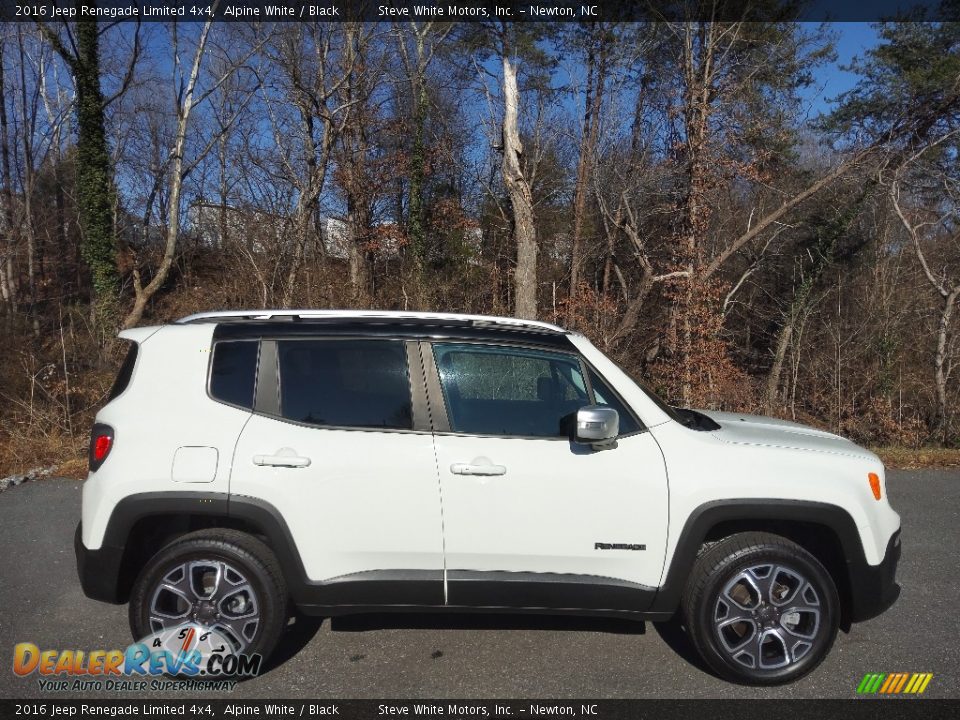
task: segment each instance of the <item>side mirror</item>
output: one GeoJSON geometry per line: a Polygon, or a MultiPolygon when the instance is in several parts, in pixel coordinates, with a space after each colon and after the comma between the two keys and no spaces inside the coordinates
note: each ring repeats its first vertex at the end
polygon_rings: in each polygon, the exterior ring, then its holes
{"type": "Polygon", "coordinates": [[[616,410],[603,406],[591,405],[582,407],[577,412],[575,438],[576,442],[591,445],[596,449],[614,445],[619,432],[619,416],[616,410]]]}

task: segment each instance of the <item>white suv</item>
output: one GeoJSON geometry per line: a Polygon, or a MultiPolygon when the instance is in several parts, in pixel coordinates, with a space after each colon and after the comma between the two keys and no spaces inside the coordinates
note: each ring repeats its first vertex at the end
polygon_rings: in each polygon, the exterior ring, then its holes
{"type": "Polygon", "coordinates": [[[878,615],[895,601],[900,520],[887,501],[883,466],[874,454],[832,433],[770,418],[671,408],[620,369],[581,335],[546,323],[467,315],[297,310],[208,313],[120,333],[132,345],[106,406],[96,416],[76,550],[80,579],[88,597],[129,605],[132,632],[137,639],[188,621],[219,630],[241,652],[269,654],[291,610],[322,616],[385,610],[488,611],[585,614],[659,621],[678,615],[704,660],[721,676],[740,683],[769,684],[791,681],[814,669],[830,649],[838,628],[878,615]]]}

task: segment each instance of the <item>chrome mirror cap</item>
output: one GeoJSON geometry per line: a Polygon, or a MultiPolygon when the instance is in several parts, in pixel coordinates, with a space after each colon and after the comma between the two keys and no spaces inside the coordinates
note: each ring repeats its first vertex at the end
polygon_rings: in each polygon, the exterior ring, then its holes
{"type": "Polygon", "coordinates": [[[576,421],[576,439],[578,443],[590,444],[594,446],[608,446],[614,444],[619,433],[619,416],[617,411],[611,408],[603,406],[592,405],[580,408],[577,412],[576,421]]]}

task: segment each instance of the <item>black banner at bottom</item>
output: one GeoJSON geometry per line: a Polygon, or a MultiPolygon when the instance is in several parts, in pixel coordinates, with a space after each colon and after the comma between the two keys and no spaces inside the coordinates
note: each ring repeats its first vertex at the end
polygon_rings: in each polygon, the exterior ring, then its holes
{"type": "Polygon", "coordinates": [[[191,720],[235,720],[239,718],[343,718],[362,720],[388,718],[442,718],[446,720],[475,720],[479,718],[536,718],[570,718],[578,720],[615,720],[623,719],[678,720],[692,718],[699,720],[742,720],[746,717],[788,717],[792,720],[839,718],[846,720],[871,720],[875,718],[960,718],[960,700],[946,700],[892,697],[888,699],[816,700],[555,700],[448,700],[239,700],[235,701],[194,699],[117,700],[0,700],[0,718],[173,718],[191,720]]]}

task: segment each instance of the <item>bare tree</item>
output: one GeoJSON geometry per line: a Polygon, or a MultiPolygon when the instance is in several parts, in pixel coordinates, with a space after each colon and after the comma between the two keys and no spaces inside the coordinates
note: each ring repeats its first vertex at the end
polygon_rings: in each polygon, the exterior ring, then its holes
{"type": "Polygon", "coordinates": [[[586,206],[597,148],[611,52],[611,45],[616,42],[613,29],[602,23],[591,23],[587,32],[585,60],[587,65],[584,110],[574,192],[570,266],[570,297],[578,294],[580,280],[581,250],[586,212],[586,206]]]}
{"type": "MultiPolygon", "coordinates": [[[[407,211],[407,231],[414,260],[414,272],[420,276],[426,252],[425,203],[424,197],[427,162],[426,126],[429,109],[428,80],[427,73],[437,51],[449,37],[455,26],[451,23],[440,24],[433,21],[421,22],[412,21],[407,24],[396,26],[396,40],[409,84],[412,104],[412,138],[408,176],[407,211]]],[[[419,292],[421,283],[418,277],[416,285],[419,292]]]]}
{"type": "Polygon", "coordinates": [[[295,188],[296,199],[292,215],[293,246],[285,274],[281,303],[288,307],[293,300],[308,241],[314,232],[319,200],[327,185],[334,147],[348,120],[349,101],[341,101],[340,94],[352,71],[354,58],[342,59],[345,34],[339,24],[316,23],[305,26],[285,26],[267,47],[267,63],[259,70],[263,94],[284,179],[295,188]],[[277,71],[277,82],[268,81],[268,74],[277,71]],[[287,117],[286,108],[294,109],[293,117],[287,117]],[[275,83],[280,92],[269,92],[275,83]]]}
{"type": "Polygon", "coordinates": [[[3,227],[4,245],[0,250],[0,294],[9,311],[15,314],[17,307],[17,290],[14,275],[14,258],[18,243],[15,231],[14,200],[13,195],[9,140],[10,134],[8,119],[5,71],[5,44],[0,40],[0,171],[2,175],[3,227]]]}
{"type": "MultiPolygon", "coordinates": [[[[952,349],[953,320],[960,291],[960,273],[950,271],[945,261],[937,271],[932,267],[923,245],[942,244],[956,247],[960,241],[960,187],[952,167],[944,172],[937,172],[936,164],[924,168],[919,187],[914,187],[914,201],[922,203],[927,200],[926,206],[910,207],[903,196],[903,188],[908,179],[905,174],[909,166],[920,161],[922,156],[957,137],[960,131],[952,130],[907,158],[897,170],[890,184],[889,195],[896,214],[909,237],[926,281],[939,297],[940,303],[933,364],[936,404],[935,426],[942,439],[946,438],[950,418],[947,399],[947,385],[954,368],[952,349]],[[937,189],[931,198],[929,191],[931,183],[937,189]]],[[[955,151],[947,153],[946,163],[951,167],[955,160],[955,151]]]]}
{"type": "MultiPolygon", "coordinates": [[[[75,34],[64,22],[64,39],[46,24],[40,23],[39,28],[49,43],[70,69],[76,89],[78,148],[78,201],[82,234],[81,253],[91,272],[94,300],[91,312],[95,322],[102,330],[105,338],[116,324],[119,277],[117,269],[113,216],[113,175],[108,148],[105,115],[105,108],[128,89],[140,56],[140,23],[136,24],[128,66],[117,90],[111,97],[105,97],[101,85],[100,41],[103,30],[97,22],[76,22],[75,34]]],[[[94,0],[82,0],[83,7],[96,8],[94,0]]]]}
{"type": "Polygon", "coordinates": [[[173,57],[173,75],[175,128],[165,168],[168,185],[167,198],[168,206],[163,256],[150,281],[143,284],[140,268],[136,265],[133,270],[134,303],[123,322],[123,327],[131,327],[139,323],[149,301],[165,283],[175,258],[180,235],[181,203],[184,180],[213,149],[222,135],[232,124],[232,120],[222,124],[219,130],[197,148],[190,159],[187,155],[187,142],[191,116],[195,108],[210,97],[219,88],[255,53],[256,47],[249,50],[237,61],[222,63],[217,74],[206,88],[198,89],[202,63],[207,53],[208,40],[213,22],[208,19],[201,28],[189,67],[185,67],[181,59],[181,39],[178,22],[171,23],[170,34],[173,57]]]}
{"type": "Polygon", "coordinates": [[[517,71],[507,48],[501,54],[503,106],[502,139],[502,174],[512,207],[513,231],[517,247],[517,257],[515,273],[515,315],[520,318],[537,319],[537,236],[533,210],[533,197],[530,185],[524,174],[522,163],[523,147],[519,136],[518,123],[519,92],[517,82],[517,71]]]}

